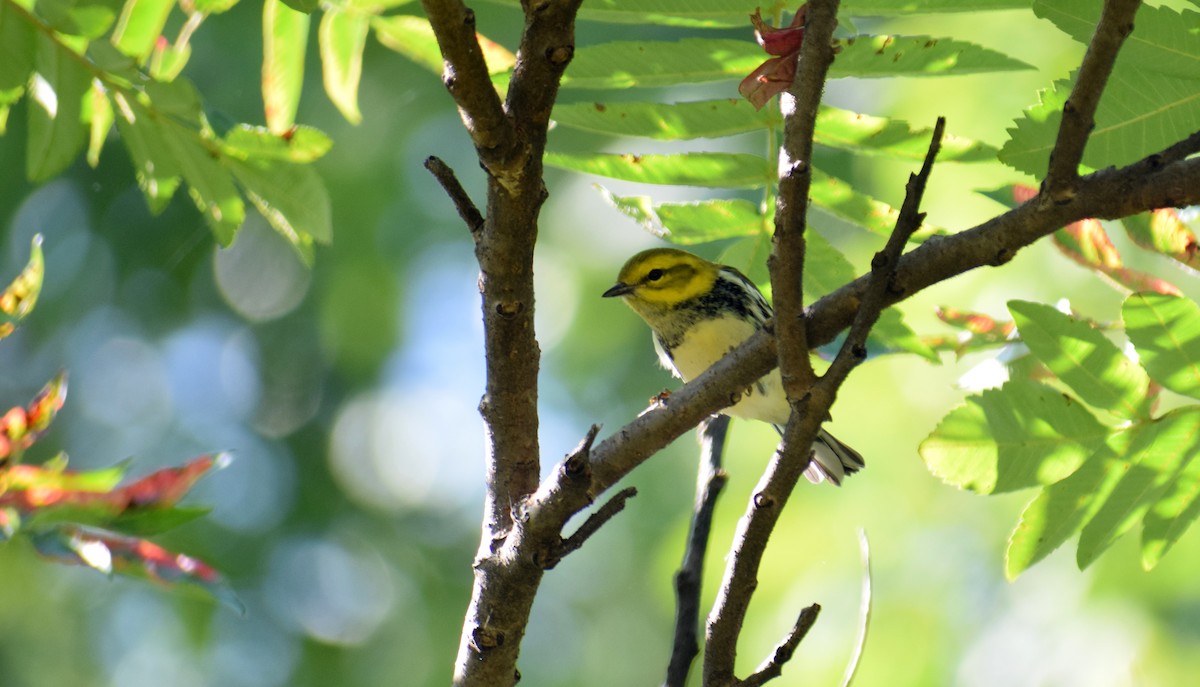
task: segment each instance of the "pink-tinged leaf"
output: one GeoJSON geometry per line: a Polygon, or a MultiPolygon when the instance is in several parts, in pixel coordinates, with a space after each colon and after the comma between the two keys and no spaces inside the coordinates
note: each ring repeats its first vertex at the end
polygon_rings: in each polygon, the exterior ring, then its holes
{"type": "Polygon", "coordinates": [[[1181,295],[1180,290],[1173,284],[1157,277],[1123,267],[1122,258],[1098,220],[1087,219],[1072,224],[1052,235],[1054,243],[1065,255],[1080,265],[1096,271],[1120,286],[1132,291],[1153,291],[1166,294],[1181,295]]]}
{"type": "Polygon", "coordinates": [[[184,554],[172,552],[148,540],[124,536],[98,529],[68,525],[40,531],[31,538],[40,554],[63,563],[83,565],[108,574],[120,574],[149,580],[168,586],[186,583],[198,586],[240,612],[244,612],[244,608],[221,575],[213,568],[200,560],[184,554]]]}
{"type": "Polygon", "coordinates": [[[41,289],[44,276],[44,258],[42,248],[42,235],[36,234],[32,240],[30,259],[22,271],[11,284],[0,293],[0,330],[0,339],[10,335],[21,320],[31,312],[35,305],[41,289]]]}
{"type": "Polygon", "coordinates": [[[1141,247],[1164,255],[1193,269],[1200,270],[1200,246],[1195,235],[1174,209],[1164,208],[1145,214],[1124,218],[1123,223],[1130,238],[1141,247]]]}
{"type": "Polygon", "coordinates": [[[162,469],[118,490],[127,501],[128,506],[166,506],[174,504],[186,494],[197,481],[214,467],[221,467],[229,461],[226,453],[211,455],[204,455],[190,461],[181,467],[162,469]]]}
{"type": "Polygon", "coordinates": [[[21,454],[43,435],[64,403],[67,392],[67,376],[64,370],[46,385],[26,408],[16,407],[12,408],[0,418],[0,466],[9,461],[19,462],[21,454]]]}
{"type": "Polygon", "coordinates": [[[755,38],[768,54],[776,56],[784,56],[798,53],[802,44],[804,32],[804,28],[808,7],[805,3],[797,11],[788,27],[778,28],[768,25],[762,18],[760,8],[756,8],[754,13],[750,18],[755,30],[755,38]]]}
{"type": "Polygon", "coordinates": [[[1019,205],[1027,202],[1038,195],[1038,190],[1034,187],[1023,184],[1013,184],[1012,191],[1013,198],[1019,205]]]}
{"type": "Polygon", "coordinates": [[[807,11],[807,5],[802,5],[797,11],[788,27],[774,28],[765,23],[758,8],[750,18],[755,30],[756,40],[772,58],[766,61],[754,70],[740,83],[737,91],[757,109],[761,109],[772,97],[790,87],[795,78],[807,11]]]}
{"type": "Polygon", "coordinates": [[[1008,343],[1015,327],[1011,321],[999,321],[987,315],[948,308],[938,308],[936,314],[943,322],[962,331],[956,336],[922,337],[923,341],[936,351],[952,351],[960,358],[967,353],[989,347],[1008,343]]]}

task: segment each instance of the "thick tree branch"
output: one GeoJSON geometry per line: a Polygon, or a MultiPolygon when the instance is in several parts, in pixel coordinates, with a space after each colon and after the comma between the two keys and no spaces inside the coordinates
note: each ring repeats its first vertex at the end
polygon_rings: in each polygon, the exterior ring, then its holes
{"type": "Polygon", "coordinates": [[[1070,202],[1074,196],[1079,167],[1088,139],[1095,124],[1094,116],[1121,46],[1128,35],[1132,32],[1134,16],[1142,0],[1106,0],[1094,34],[1083,60],[1072,92],[1065,103],[1055,145],[1050,155],[1048,170],[1043,191],[1055,202],[1070,202]]]}
{"type": "Polygon", "coordinates": [[[685,552],[681,566],[675,576],[675,587],[677,600],[673,648],[663,687],[682,687],[686,684],[691,665],[699,650],[698,638],[703,567],[711,532],[711,526],[717,500],[728,479],[722,467],[724,449],[730,418],[723,414],[710,417],[700,425],[701,451],[697,479],[697,492],[685,552]]]}

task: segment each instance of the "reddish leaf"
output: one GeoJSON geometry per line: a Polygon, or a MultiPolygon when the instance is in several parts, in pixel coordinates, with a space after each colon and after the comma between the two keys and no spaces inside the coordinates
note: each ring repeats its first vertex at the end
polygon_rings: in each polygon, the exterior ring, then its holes
{"type": "Polygon", "coordinates": [[[1088,219],[1073,224],[1056,232],[1053,236],[1054,243],[1066,256],[1083,266],[1098,272],[1117,284],[1132,291],[1154,291],[1166,294],[1181,295],[1180,290],[1173,284],[1157,277],[1123,267],[1121,257],[1098,220],[1088,219]]]}
{"type": "Polygon", "coordinates": [[[1034,187],[1023,184],[1014,184],[1012,187],[1012,194],[1015,201],[1019,204],[1027,202],[1038,195],[1038,190],[1034,187]]]}
{"type": "Polygon", "coordinates": [[[766,53],[773,56],[750,73],[739,85],[738,92],[759,110],[775,95],[787,89],[794,82],[804,31],[804,24],[807,12],[807,5],[802,5],[797,11],[788,27],[776,28],[764,23],[759,7],[750,18],[755,30],[756,39],[766,53]]]}
{"type": "Polygon", "coordinates": [[[942,351],[952,351],[960,358],[966,353],[991,346],[1008,343],[1015,327],[1011,321],[999,321],[987,315],[962,311],[950,308],[937,308],[936,315],[944,322],[963,331],[956,336],[923,337],[922,341],[935,350],[942,351]]]}
{"type": "Polygon", "coordinates": [[[1145,214],[1124,218],[1123,223],[1130,238],[1140,247],[1160,253],[1191,268],[1200,270],[1200,244],[1192,231],[1182,220],[1174,209],[1164,208],[1145,214]]]}
{"type": "Polygon", "coordinates": [[[21,454],[45,433],[52,421],[65,402],[67,391],[67,376],[64,370],[48,383],[34,398],[26,408],[13,407],[0,418],[0,467],[12,456],[13,462],[19,462],[21,454]]]}
{"type": "Polygon", "coordinates": [[[0,324],[0,339],[12,334],[17,324],[34,308],[41,289],[44,275],[44,260],[41,246],[43,237],[39,234],[33,237],[30,258],[26,266],[13,282],[0,294],[0,312],[4,317],[0,324]]]}
{"type": "Polygon", "coordinates": [[[49,529],[37,533],[32,540],[40,554],[60,562],[87,566],[108,574],[114,573],[147,579],[169,586],[181,583],[195,584],[240,611],[244,609],[223,578],[216,570],[202,561],[183,554],[171,552],[148,540],[124,536],[98,529],[68,525],[49,529]]]}

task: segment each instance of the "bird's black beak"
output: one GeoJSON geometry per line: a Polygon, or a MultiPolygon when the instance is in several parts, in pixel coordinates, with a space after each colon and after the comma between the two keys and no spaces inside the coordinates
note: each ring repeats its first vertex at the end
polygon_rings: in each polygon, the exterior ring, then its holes
{"type": "Polygon", "coordinates": [[[629,295],[634,290],[634,286],[625,284],[619,282],[610,288],[602,294],[602,297],[606,298],[629,295]]]}

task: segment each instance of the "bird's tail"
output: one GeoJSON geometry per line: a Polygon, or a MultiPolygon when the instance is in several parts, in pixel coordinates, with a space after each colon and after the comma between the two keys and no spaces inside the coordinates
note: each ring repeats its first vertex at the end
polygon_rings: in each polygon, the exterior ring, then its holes
{"type": "Polygon", "coordinates": [[[840,486],[842,480],[848,475],[852,474],[865,467],[864,459],[859,453],[821,428],[818,433],[813,445],[813,457],[804,474],[811,483],[819,483],[827,478],[834,486],[840,486]]]}

